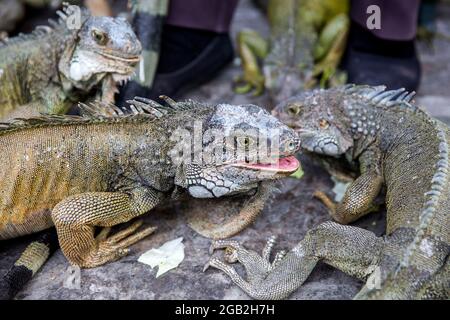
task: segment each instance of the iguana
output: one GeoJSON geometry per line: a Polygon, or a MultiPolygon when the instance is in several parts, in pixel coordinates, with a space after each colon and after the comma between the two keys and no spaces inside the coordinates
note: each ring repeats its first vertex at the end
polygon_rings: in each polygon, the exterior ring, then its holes
{"type": "Polygon", "coordinates": [[[212,249],[228,247],[226,260],[232,262],[237,260],[244,264],[248,274],[249,283],[242,279],[231,266],[214,257],[208,264],[222,270],[247,293],[254,298],[275,299],[285,298],[302,285],[318,262],[322,261],[351,275],[368,281],[354,299],[450,299],[450,277],[449,258],[450,242],[449,127],[439,121],[432,118],[412,101],[413,93],[409,94],[403,89],[388,91],[382,86],[359,86],[349,85],[335,89],[306,92],[281,103],[274,112],[279,118],[298,132],[302,149],[325,157],[342,158],[359,163],[360,175],[348,188],[342,201],[337,204],[332,203],[323,193],[319,195],[329,207],[333,218],[337,222],[325,222],[307,232],[304,238],[287,254],[278,254],[273,263],[269,262],[270,249],[274,245],[271,238],[261,257],[256,252],[248,251],[235,241],[218,241],[213,243],[212,249]],[[365,229],[344,225],[354,221],[371,211],[373,202],[383,184],[386,188],[387,225],[385,236],[379,237],[365,229]]]}
{"type": "MultiPolygon", "coordinates": [[[[165,96],[168,106],[162,106],[153,101],[141,98],[131,101],[131,115],[124,114],[118,107],[102,104],[84,105],[83,116],[45,116],[27,119],[17,119],[0,127],[0,143],[3,147],[0,192],[0,241],[36,232],[55,226],[62,251],[70,263],[85,268],[95,267],[120,258],[128,253],[128,247],[153,232],[156,228],[148,227],[138,231],[142,223],[138,222],[112,236],[108,236],[111,227],[140,216],[161,204],[186,192],[194,198],[212,199],[246,193],[259,188],[261,183],[286,176],[297,170],[300,164],[293,155],[299,147],[297,135],[266,111],[254,105],[233,106],[226,104],[209,105],[190,101],[176,103],[165,96]],[[95,238],[94,233],[96,226],[104,228],[95,238]],[[271,149],[268,154],[263,145],[271,149]],[[105,108],[110,112],[104,116],[105,108]]],[[[36,270],[36,259],[48,256],[48,239],[44,239],[37,247],[30,248],[5,278],[7,286],[0,291],[2,297],[13,295],[17,290],[14,282],[23,277],[29,279],[36,270]]],[[[247,216],[234,220],[235,225],[225,231],[221,225],[217,226],[222,235],[234,234],[244,228],[255,215],[251,212],[247,216]]],[[[213,235],[215,230],[206,230],[213,235]]]]}
{"type": "Polygon", "coordinates": [[[36,115],[40,113],[63,114],[75,103],[83,100],[96,92],[98,99],[107,102],[113,102],[117,83],[127,80],[133,73],[141,52],[141,46],[128,22],[124,18],[92,17],[87,11],[75,6],[67,6],[64,10],[59,12],[61,19],[57,22],[52,22],[52,27],[38,27],[33,33],[10,38],[0,45],[0,120],[36,115]]]}
{"type": "Polygon", "coordinates": [[[262,5],[267,11],[271,32],[269,43],[255,31],[249,30],[243,30],[238,35],[238,48],[243,67],[243,74],[238,80],[237,93],[246,93],[254,89],[255,96],[261,94],[266,87],[273,101],[278,103],[315,84],[318,78],[322,86],[332,81],[331,78],[336,75],[336,70],[345,48],[347,32],[349,27],[348,11],[349,7],[349,1],[321,0],[268,0],[262,5]],[[258,59],[263,59],[262,72],[259,65],[258,59]]]}

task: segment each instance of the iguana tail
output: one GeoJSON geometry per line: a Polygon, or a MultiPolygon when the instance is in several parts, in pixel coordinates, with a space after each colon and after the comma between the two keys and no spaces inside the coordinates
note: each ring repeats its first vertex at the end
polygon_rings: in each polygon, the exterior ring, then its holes
{"type": "Polygon", "coordinates": [[[6,300],[13,299],[15,296],[43,265],[54,251],[58,248],[58,242],[57,235],[54,229],[46,231],[41,235],[27,247],[12,267],[4,276],[0,284],[0,300],[6,300]]]}
{"type": "Polygon", "coordinates": [[[136,96],[142,96],[147,97],[152,86],[159,59],[160,43],[163,23],[168,11],[169,0],[130,0],[133,19],[132,24],[136,34],[142,44],[143,50],[140,62],[136,70],[136,75],[122,90],[118,103],[120,105],[125,105],[125,101],[133,98],[136,96]]]}

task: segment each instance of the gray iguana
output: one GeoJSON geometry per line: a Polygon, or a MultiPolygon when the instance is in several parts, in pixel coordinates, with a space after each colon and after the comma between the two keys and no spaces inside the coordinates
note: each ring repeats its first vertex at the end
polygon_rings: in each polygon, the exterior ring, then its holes
{"type": "Polygon", "coordinates": [[[333,203],[322,193],[317,194],[330,209],[331,215],[336,222],[325,222],[307,232],[304,238],[288,253],[280,252],[273,262],[269,261],[270,250],[274,244],[271,238],[261,257],[256,252],[248,251],[235,241],[218,241],[213,243],[212,249],[227,248],[226,260],[230,262],[240,261],[247,268],[248,282],[241,278],[231,266],[214,257],[208,264],[222,270],[247,293],[254,298],[273,299],[285,298],[301,286],[319,261],[326,263],[367,282],[355,298],[362,299],[450,299],[450,268],[449,263],[450,241],[449,127],[431,117],[412,102],[413,93],[409,94],[403,89],[388,91],[382,86],[377,87],[349,85],[335,89],[306,92],[281,103],[274,112],[280,119],[298,132],[302,149],[325,157],[342,158],[359,163],[360,175],[348,188],[342,201],[337,204],[333,203]],[[385,237],[378,237],[367,230],[347,225],[373,210],[373,202],[384,184],[386,188],[387,225],[385,237]]]}
{"type": "Polygon", "coordinates": [[[8,39],[0,43],[0,119],[10,119],[14,117],[29,117],[39,113],[60,114],[66,113],[71,106],[79,101],[84,101],[89,95],[96,94],[98,99],[107,102],[113,102],[117,83],[125,81],[131,77],[140,58],[141,45],[128,22],[123,18],[93,17],[87,11],[75,6],[68,6],[62,11],[58,11],[61,18],[58,22],[53,22],[51,27],[46,26],[38,27],[33,33],[8,39]]]}
{"type": "MultiPolygon", "coordinates": [[[[209,105],[190,101],[177,103],[166,97],[167,107],[141,97],[131,101],[131,114],[125,114],[118,107],[102,104],[83,106],[85,116],[45,116],[27,119],[17,119],[0,127],[0,143],[2,147],[0,214],[0,241],[36,232],[55,226],[62,251],[70,263],[86,268],[95,267],[120,258],[128,253],[128,247],[153,232],[153,226],[138,230],[142,223],[138,221],[110,237],[110,227],[138,217],[159,205],[186,192],[195,198],[214,199],[266,188],[262,183],[286,176],[297,170],[300,164],[293,155],[299,147],[298,135],[266,111],[254,105],[233,106],[226,104],[209,105]],[[271,148],[270,154],[263,153],[262,143],[271,148]],[[94,233],[98,226],[104,228],[96,237],[94,233]],[[105,117],[103,109],[109,109],[109,115],[105,117]]],[[[15,281],[24,282],[34,274],[49,254],[47,238],[26,251],[5,278],[6,288],[0,288],[1,297],[11,296],[18,290],[15,281]]],[[[219,224],[217,232],[206,230],[213,236],[234,234],[249,224],[256,216],[254,210],[250,210],[240,219],[234,219],[228,231],[219,224]]],[[[200,225],[196,230],[213,227],[200,225]]]]}

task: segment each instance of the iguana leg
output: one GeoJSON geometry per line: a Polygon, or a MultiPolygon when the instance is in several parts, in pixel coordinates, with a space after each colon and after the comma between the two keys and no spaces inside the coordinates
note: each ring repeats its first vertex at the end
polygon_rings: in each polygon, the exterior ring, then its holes
{"type": "Polygon", "coordinates": [[[236,241],[230,240],[217,240],[212,242],[210,249],[210,255],[217,249],[225,249],[225,254],[224,258],[227,263],[234,263],[238,261],[244,265],[248,276],[248,282],[241,278],[232,267],[216,258],[211,259],[204,267],[204,271],[211,266],[220,269],[230,276],[238,285],[240,284],[249,288],[252,283],[266,276],[271,269],[271,264],[269,260],[270,252],[273,246],[275,240],[273,238],[269,238],[263,251],[263,256],[259,256],[256,252],[247,250],[236,241]]]}
{"type": "Polygon", "coordinates": [[[112,76],[108,76],[103,80],[102,85],[101,95],[100,93],[96,99],[104,103],[109,103],[113,104],[115,101],[115,94],[119,92],[116,83],[113,78],[112,76]]]}
{"type": "Polygon", "coordinates": [[[321,200],[329,210],[334,220],[342,224],[348,224],[377,209],[377,206],[373,204],[380,191],[383,184],[383,180],[377,155],[372,150],[368,150],[359,158],[361,175],[356,180],[351,183],[346,191],[343,200],[336,204],[324,193],[319,191],[314,193],[314,196],[321,200]]]}
{"type": "Polygon", "coordinates": [[[9,112],[5,114],[5,116],[0,119],[1,122],[4,122],[9,121],[16,118],[28,118],[40,116],[40,113],[42,109],[42,103],[38,102],[32,102],[18,106],[9,112]]]}
{"type": "MultiPolygon", "coordinates": [[[[234,282],[253,298],[258,299],[281,299],[288,296],[303,284],[319,260],[323,261],[351,275],[364,279],[371,274],[378,263],[384,240],[375,236],[372,232],[356,227],[345,226],[332,222],[325,222],[308,232],[303,240],[286,255],[273,269],[268,270],[263,258],[232,241],[228,242],[230,248],[237,251],[236,256],[239,262],[243,264],[249,277],[248,282],[238,275],[234,268],[214,257],[208,265],[217,268],[229,275],[234,282]]],[[[223,242],[218,246],[216,241],[217,248],[227,244],[223,242]]]]}
{"type": "Polygon", "coordinates": [[[342,224],[347,224],[352,222],[367,214],[376,210],[377,206],[373,203],[380,191],[382,184],[382,178],[375,174],[367,173],[357,178],[348,188],[341,202],[335,203],[323,192],[317,191],[313,194],[316,198],[320,199],[329,210],[331,215],[334,220],[342,224]]]}
{"type": "Polygon", "coordinates": [[[109,227],[126,222],[150,210],[158,204],[164,197],[162,193],[150,189],[140,188],[129,193],[117,192],[97,192],[80,194],[67,198],[56,205],[52,212],[52,218],[57,230],[60,246],[67,259],[72,263],[86,268],[98,266],[110,261],[116,260],[128,253],[127,247],[131,245],[152,233],[156,229],[150,226],[136,233],[140,225],[136,223],[115,235],[108,237],[109,229],[103,231],[94,239],[95,227],[109,227]]]}
{"type": "Polygon", "coordinates": [[[60,87],[55,85],[47,85],[41,95],[42,102],[42,106],[38,112],[49,114],[66,114],[69,110],[72,104],[67,98],[66,94],[62,91],[60,87]]]}
{"type": "Polygon", "coordinates": [[[240,56],[243,69],[243,75],[235,80],[238,84],[235,89],[236,93],[243,94],[247,93],[254,88],[255,90],[254,95],[260,95],[264,90],[264,77],[258,63],[258,58],[262,59],[268,54],[268,46],[267,41],[256,32],[252,30],[244,30],[239,32],[237,41],[239,54],[240,56]]]}
{"type": "Polygon", "coordinates": [[[22,104],[16,107],[8,112],[4,112],[5,115],[1,118],[1,121],[9,121],[15,118],[28,118],[41,116],[41,114],[64,114],[67,112],[71,105],[70,101],[67,101],[66,97],[62,90],[58,86],[52,85],[47,85],[40,95],[40,96],[27,103],[22,104]]]}
{"type": "Polygon", "coordinates": [[[262,210],[273,190],[273,183],[268,181],[260,184],[256,193],[251,196],[243,196],[247,198],[241,205],[240,200],[223,198],[214,199],[206,202],[203,198],[199,201],[192,200],[193,207],[189,213],[188,222],[189,226],[202,235],[215,240],[228,238],[236,234],[253,223],[262,210]],[[214,214],[227,216],[227,218],[219,222],[212,221],[210,213],[214,214]],[[232,213],[231,216],[227,214],[232,213]]]}

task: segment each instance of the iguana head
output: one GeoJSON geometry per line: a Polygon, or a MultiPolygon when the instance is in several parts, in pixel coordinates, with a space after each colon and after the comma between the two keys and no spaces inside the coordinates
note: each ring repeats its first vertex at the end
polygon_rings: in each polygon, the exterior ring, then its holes
{"type": "Polygon", "coordinates": [[[202,119],[192,131],[200,133],[186,144],[180,143],[171,151],[172,155],[179,154],[181,148],[194,151],[187,153],[189,157],[183,157],[183,161],[179,165],[179,172],[176,178],[176,184],[187,189],[191,196],[198,198],[213,198],[245,192],[256,188],[260,182],[279,178],[290,175],[299,168],[299,163],[294,156],[299,147],[299,142],[296,133],[260,107],[253,105],[237,105],[219,104],[207,110],[202,119]],[[193,140],[193,145],[189,142],[193,140]]]}
{"type": "Polygon", "coordinates": [[[279,104],[273,111],[273,115],[277,117],[283,122],[295,130],[299,135],[301,146],[305,150],[319,154],[336,157],[343,155],[353,145],[353,140],[349,131],[350,127],[350,121],[346,115],[340,111],[339,105],[342,92],[338,90],[315,90],[305,92],[297,96],[291,98],[279,104]]]}
{"type": "Polygon", "coordinates": [[[88,89],[97,83],[107,75],[112,77],[113,82],[120,82],[128,80],[132,75],[139,60],[142,49],[141,45],[130,25],[124,18],[100,17],[89,15],[84,21],[81,27],[77,32],[75,42],[71,48],[67,48],[59,65],[60,70],[69,80],[74,86],[80,89],[88,89]]]}

